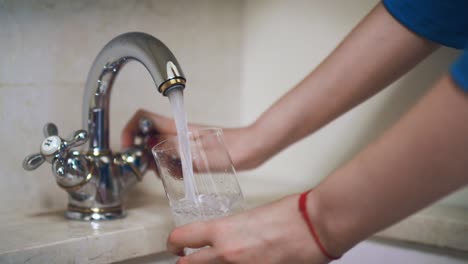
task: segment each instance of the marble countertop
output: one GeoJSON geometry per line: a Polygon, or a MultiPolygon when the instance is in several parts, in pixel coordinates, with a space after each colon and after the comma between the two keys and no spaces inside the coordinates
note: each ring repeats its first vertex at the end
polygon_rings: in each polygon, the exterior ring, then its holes
{"type": "Polygon", "coordinates": [[[443,205],[435,205],[415,214],[387,229],[375,235],[376,237],[416,243],[461,251],[468,252],[468,208],[443,205]]]}
{"type": "MultiPolygon", "coordinates": [[[[127,217],[119,220],[100,222],[83,222],[66,220],[63,216],[63,211],[48,212],[3,214],[0,217],[0,263],[109,263],[164,252],[166,248],[166,239],[173,226],[169,208],[165,196],[152,197],[151,201],[141,206],[129,208],[127,217]]],[[[413,242],[459,250],[468,252],[468,210],[454,207],[436,206],[422,211],[375,236],[380,237],[413,242]]],[[[247,202],[252,206],[267,202],[282,195],[265,195],[261,197],[248,197],[247,202]]]]}
{"type": "Polygon", "coordinates": [[[65,219],[62,211],[39,213],[28,213],[4,214],[0,216],[0,263],[109,263],[165,251],[166,247],[166,239],[172,227],[169,208],[165,197],[161,197],[150,204],[140,207],[130,209],[126,218],[111,221],[99,222],[89,222],[73,221],[65,219]]]}
{"type": "MultiPolygon", "coordinates": [[[[166,240],[173,227],[172,217],[166,197],[162,194],[153,194],[143,199],[141,197],[131,202],[125,218],[109,221],[94,222],[72,221],[64,218],[64,209],[55,211],[35,212],[14,212],[0,214],[0,263],[111,263],[135,258],[152,254],[158,254],[166,251],[166,240]]],[[[270,201],[279,196],[265,195],[246,200],[249,205],[253,206],[270,201]]]]}

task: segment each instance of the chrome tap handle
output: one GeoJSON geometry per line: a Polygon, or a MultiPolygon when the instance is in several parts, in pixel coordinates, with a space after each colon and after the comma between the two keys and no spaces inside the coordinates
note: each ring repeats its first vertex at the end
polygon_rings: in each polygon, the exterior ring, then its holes
{"type": "Polygon", "coordinates": [[[72,150],[72,148],[82,145],[88,140],[88,133],[84,130],[76,130],[70,140],[64,140],[57,136],[48,137],[46,140],[54,137],[59,138],[61,142],[53,155],[55,157],[52,161],[52,170],[56,178],[56,180],[59,186],[68,191],[70,188],[74,188],[81,185],[87,181],[89,175],[92,175],[92,166],[86,156],[72,150]]]}
{"type": "Polygon", "coordinates": [[[56,125],[52,123],[46,123],[43,129],[44,138],[45,136],[46,138],[52,136],[58,136],[58,129],[56,125]]]}
{"type": "Polygon", "coordinates": [[[58,130],[55,124],[51,123],[47,123],[43,129],[44,136],[46,137],[43,141],[40,147],[40,153],[33,154],[29,155],[24,159],[23,164],[23,168],[26,170],[33,170],[39,167],[45,161],[52,163],[58,159],[66,159],[71,148],[84,144],[88,138],[88,133],[84,130],[79,130],[75,132],[71,140],[64,140],[58,136],[58,130]]]}
{"type": "Polygon", "coordinates": [[[138,123],[138,130],[135,134],[133,141],[133,145],[125,150],[121,153],[115,153],[114,158],[114,164],[118,165],[123,171],[130,172],[130,174],[134,176],[137,181],[141,181],[145,172],[146,172],[149,163],[153,160],[152,157],[150,147],[151,144],[149,143],[152,137],[156,134],[156,130],[155,130],[151,121],[145,118],[141,118],[138,123]]]}
{"type": "Polygon", "coordinates": [[[34,170],[44,163],[45,161],[45,160],[44,156],[40,153],[35,153],[37,154],[33,154],[29,155],[24,159],[23,164],[23,168],[28,171],[34,170]]]}
{"type": "Polygon", "coordinates": [[[88,135],[87,131],[83,130],[79,130],[75,132],[72,137],[71,140],[67,141],[66,140],[67,149],[68,149],[82,145],[88,140],[88,135]]]}
{"type": "Polygon", "coordinates": [[[152,121],[148,119],[144,118],[140,119],[138,124],[139,128],[138,132],[136,133],[133,141],[134,145],[140,147],[144,148],[148,148],[148,144],[151,139],[151,137],[158,133],[156,131],[154,128],[152,121]]]}
{"type": "Polygon", "coordinates": [[[62,144],[62,139],[58,135],[58,130],[56,126],[52,123],[47,123],[43,129],[43,133],[46,138],[41,144],[39,153],[29,155],[24,159],[23,164],[23,169],[30,171],[36,169],[46,161],[51,163],[54,157],[58,155],[60,148],[62,144]]]}
{"type": "Polygon", "coordinates": [[[139,126],[141,133],[146,135],[151,133],[154,130],[152,122],[149,119],[143,118],[139,120],[139,126]]]}

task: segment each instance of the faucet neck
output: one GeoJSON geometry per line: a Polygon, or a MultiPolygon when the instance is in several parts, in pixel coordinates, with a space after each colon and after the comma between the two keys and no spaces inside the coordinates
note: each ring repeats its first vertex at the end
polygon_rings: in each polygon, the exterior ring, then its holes
{"type": "Polygon", "coordinates": [[[173,86],[185,87],[185,77],[179,64],[170,50],[159,40],[146,33],[132,32],[120,35],[109,42],[101,51],[96,58],[89,72],[85,90],[83,106],[83,128],[88,130],[89,134],[89,146],[90,150],[96,153],[109,152],[109,114],[110,96],[114,81],[120,70],[127,62],[134,60],[138,61],[144,65],[149,72],[158,89],[158,91],[164,95],[173,86]]]}

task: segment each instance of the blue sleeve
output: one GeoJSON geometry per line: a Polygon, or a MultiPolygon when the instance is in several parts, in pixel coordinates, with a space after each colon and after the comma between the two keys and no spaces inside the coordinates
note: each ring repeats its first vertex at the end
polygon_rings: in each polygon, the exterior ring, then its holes
{"type": "Polygon", "coordinates": [[[465,50],[462,55],[458,58],[452,66],[451,69],[451,74],[453,79],[464,91],[468,92],[468,49],[465,49],[465,50]]]}
{"type": "Polygon", "coordinates": [[[468,13],[468,0],[452,0],[448,1],[444,0],[383,0],[383,4],[391,15],[403,25],[410,30],[424,38],[443,45],[459,49],[465,49],[464,53],[455,61],[450,70],[453,79],[462,89],[468,92],[468,21],[467,17],[468,13]]]}

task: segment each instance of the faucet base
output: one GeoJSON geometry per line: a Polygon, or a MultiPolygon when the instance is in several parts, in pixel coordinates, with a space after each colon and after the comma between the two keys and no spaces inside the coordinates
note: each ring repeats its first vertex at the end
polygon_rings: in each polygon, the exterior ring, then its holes
{"type": "Polygon", "coordinates": [[[65,213],[66,218],[74,220],[89,221],[112,220],[122,218],[126,216],[126,212],[124,210],[122,206],[109,207],[105,208],[87,208],[74,206],[69,204],[68,209],[65,213]]]}

